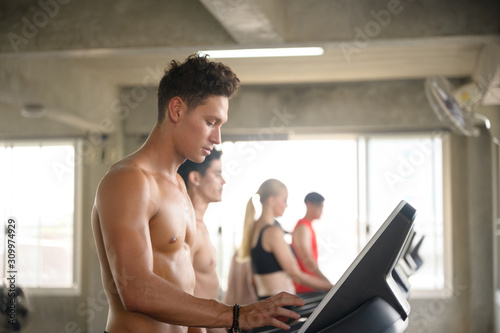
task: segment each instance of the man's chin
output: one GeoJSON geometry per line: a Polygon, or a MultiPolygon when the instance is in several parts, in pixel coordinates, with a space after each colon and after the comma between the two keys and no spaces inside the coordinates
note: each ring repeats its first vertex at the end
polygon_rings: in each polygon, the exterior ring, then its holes
{"type": "Polygon", "coordinates": [[[204,161],[206,157],[207,156],[197,156],[190,158],[188,157],[187,159],[195,163],[200,163],[204,162],[204,161]]]}
{"type": "Polygon", "coordinates": [[[214,199],[213,197],[210,201],[210,202],[215,203],[220,202],[222,201],[222,197],[215,197],[214,199]]]}

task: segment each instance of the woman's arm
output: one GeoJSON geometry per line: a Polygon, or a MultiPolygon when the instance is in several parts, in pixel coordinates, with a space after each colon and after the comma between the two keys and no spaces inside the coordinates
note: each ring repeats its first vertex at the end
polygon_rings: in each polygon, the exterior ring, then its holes
{"type": "Polygon", "coordinates": [[[333,285],[327,280],[306,274],[307,273],[302,272],[291,250],[289,245],[285,242],[282,231],[276,227],[272,227],[265,230],[263,237],[263,243],[264,249],[268,250],[274,254],[278,262],[282,268],[296,283],[318,290],[323,290],[327,291],[331,289],[333,285]]]}

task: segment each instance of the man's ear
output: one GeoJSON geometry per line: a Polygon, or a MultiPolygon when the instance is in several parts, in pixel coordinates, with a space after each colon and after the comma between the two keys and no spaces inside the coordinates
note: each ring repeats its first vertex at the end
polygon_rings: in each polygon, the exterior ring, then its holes
{"type": "Polygon", "coordinates": [[[189,182],[196,187],[200,185],[200,181],[201,177],[200,173],[196,171],[193,171],[189,173],[188,178],[189,182]]]}
{"type": "Polygon", "coordinates": [[[184,103],[180,97],[173,97],[169,102],[168,106],[168,110],[169,116],[171,120],[173,123],[177,123],[179,121],[182,109],[184,107],[184,103]]]}

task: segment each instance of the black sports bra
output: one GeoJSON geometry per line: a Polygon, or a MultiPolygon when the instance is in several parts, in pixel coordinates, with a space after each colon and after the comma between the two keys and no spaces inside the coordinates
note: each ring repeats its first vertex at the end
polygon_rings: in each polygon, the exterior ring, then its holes
{"type": "Polygon", "coordinates": [[[268,225],[261,229],[259,237],[257,243],[255,247],[251,249],[251,260],[253,272],[256,274],[266,274],[273,273],[278,271],[282,271],[282,269],[273,253],[264,250],[262,246],[262,235],[265,229],[272,226],[268,225]]]}

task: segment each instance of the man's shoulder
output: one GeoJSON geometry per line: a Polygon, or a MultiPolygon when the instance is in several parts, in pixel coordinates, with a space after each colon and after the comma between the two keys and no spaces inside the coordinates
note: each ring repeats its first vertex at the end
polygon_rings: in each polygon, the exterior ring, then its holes
{"type": "Polygon", "coordinates": [[[308,233],[310,229],[310,223],[308,223],[308,220],[304,219],[302,219],[298,221],[295,226],[292,234],[296,235],[299,234],[304,233],[308,233]]]}
{"type": "Polygon", "coordinates": [[[196,223],[197,229],[199,229],[201,231],[208,231],[208,229],[204,221],[202,220],[198,220],[197,218],[196,223]]]}
{"type": "Polygon", "coordinates": [[[313,222],[305,218],[303,218],[301,219],[296,223],[296,227],[310,227],[312,223],[313,222]]]}
{"type": "Polygon", "coordinates": [[[129,159],[124,159],[117,162],[110,167],[100,182],[97,191],[98,197],[107,196],[112,196],[116,198],[131,195],[140,195],[151,191],[152,178],[148,171],[139,164],[129,159]]]}
{"type": "Polygon", "coordinates": [[[141,183],[148,183],[148,172],[144,169],[139,166],[139,165],[128,162],[119,161],[110,167],[108,171],[103,178],[101,182],[105,184],[110,183],[117,183],[121,184],[131,182],[138,183],[138,185],[141,183]]]}

